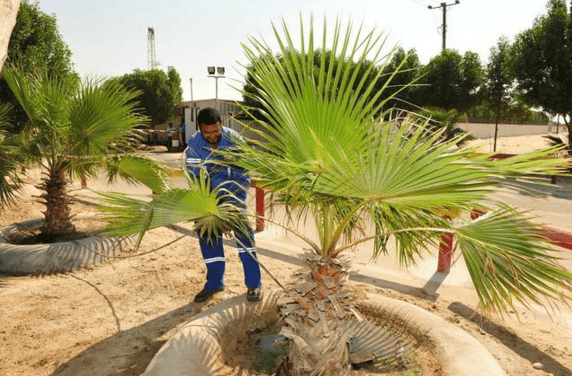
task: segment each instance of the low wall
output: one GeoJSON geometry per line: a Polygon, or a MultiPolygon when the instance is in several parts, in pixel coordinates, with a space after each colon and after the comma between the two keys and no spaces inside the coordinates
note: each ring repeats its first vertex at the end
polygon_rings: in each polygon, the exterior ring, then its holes
{"type": "MultiPolygon", "coordinates": [[[[505,137],[529,135],[546,134],[550,133],[556,130],[556,125],[547,125],[549,124],[541,125],[519,124],[498,124],[498,137],[505,137]]],[[[495,124],[491,123],[457,123],[456,126],[461,129],[469,133],[476,138],[481,139],[493,138],[495,133],[495,124]]],[[[563,125],[560,127],[566,129],[563,125]]]]}

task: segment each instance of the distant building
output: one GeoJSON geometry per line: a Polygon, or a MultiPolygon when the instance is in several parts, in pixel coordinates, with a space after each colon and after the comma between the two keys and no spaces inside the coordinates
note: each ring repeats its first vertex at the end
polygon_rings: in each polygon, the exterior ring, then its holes
{"type": "Polygon", "coordinates": [[[205,107],[214,107],[218,109],[221,115],[223,126],[230,128],[247,137],[253,139],[260,139],[252,132],[244,129],[243,122],[252,127],[259,128],[255,122],[242,112],[236,101],[226,100],[204,99],[206,100],[183,101],[175,106],[175,118],[163,124],[156,125],[153,131],[149,130],[148,142],[169,146],[169,125],[170,123],[177,133],[176,138],[180,139],[178,151],[182,151],[185,146],[187,138],[198,130],[198,126],[196,119],[198,112],[205,107]]]}

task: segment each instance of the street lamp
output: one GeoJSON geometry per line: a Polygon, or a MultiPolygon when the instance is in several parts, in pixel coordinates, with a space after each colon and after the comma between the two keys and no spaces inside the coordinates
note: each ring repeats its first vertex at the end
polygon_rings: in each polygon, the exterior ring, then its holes
{"type": "Polygon", "coordinates": [[[216,69],[215,70],[215,66],[208,66],[207,69],[209,76],[207,76],[215,79],[215,85],[216,93],[215,100],[216,106],[218,109],[218,79],[220,78],[224,78],[225,68],[226,67],[216,67],[216,69]]]}

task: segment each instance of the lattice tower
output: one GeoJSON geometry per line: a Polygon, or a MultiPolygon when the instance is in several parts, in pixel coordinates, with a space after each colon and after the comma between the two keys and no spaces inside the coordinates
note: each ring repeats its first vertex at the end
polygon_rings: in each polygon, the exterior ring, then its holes
{"type": "Polygon", "coordinates": [[[155,33],[153,28],[149,26],[148,31],[148,70],[157,69],[159,65],[159,64],[156,58],[155,39],[155,33]]]}

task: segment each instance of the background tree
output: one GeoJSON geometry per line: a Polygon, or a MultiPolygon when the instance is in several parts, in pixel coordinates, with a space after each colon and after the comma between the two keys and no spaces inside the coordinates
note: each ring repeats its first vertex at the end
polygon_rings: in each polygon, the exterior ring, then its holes
{"type": "Polygon", "coordinates": [[[496,46],[491,48],[490,59],[486,69],[485,94],[485,98],[489,103],[494,112],[495,124],[494,142],[493,151],[496,151],[497,138],[498,132],[498,126],[502,112],[510,105],[510,91],[513,80],[510,74],[509,60],[510,56],[510,45],[506,37],[500,37],[496,46]]]}
{"type": "Polygon", "coordinates": [[[530,105],[540,107],[548,113],[561,115],[568,129],[569,145],[572,144],[572,97],[569,93],[572,93],[572,28],[571,19],[565,0],[549,0],[546,14],[538,17],[531,28],[518,34],[511,50],[513,71],[517,82],[517,87],[524,101],[530,105]]]}
{"type": "Polygon", "coordinates": [[[461,64],[461,73],[462,77],[461,88],[461,92],[466,96],[463,106],[459,107],[459,110],[465,110],[472,107],[482,100],[482,90],[484,82],[485,73],[481,62],[479,56],[476,52],[468,51],[463,56],[461,64]]]}
{"type": "Polygon", "coordinates": [[[168,67],[167,74],[162,70],[157,69],[149,70],[142,70],[136,69],[131,73],[126,74],[122,76],[110,79],[109,81],[119,83],[129,90],[137,90],[139,94],[134,100],[138,102],[140,112],[150,118],[151,126],[164,123],[173,117],[175,105],[179,103],[182,99],[181,77],[174,67],[168,67]]]}
{"type": "Polygon", "coordinates": [[[459,111],[463,111],[474,105],[478,99],[478,92],[479,88],[482,83],[483,74],[481,65],[477,54],[469,51],[463,57],[456,50],[446,50],[432,59],[423,69],[423,77],[420,82],[425,85],[419,90],[418,105],[425,107],[438,107],[446,110],[455,109],[459,111]]]}
{"type": "Polygon", "coordinates": [[[415,49],[410,49],[407,53],[402,47],[398,47],[387,64],[383,68],[383,75],[388,78],[395,73],[391,80],[391,85],[383,90],[384,81],[378,81],[376,91],[384,90],[384,97],[393,97],[387,102],[387,107],[400,109],[413,110],[418,103],[416,96],[419,87],[414,84],[420,77],[422,67],[415,49]]]}
{"type": "MultiPolygon", "coordinates": [[[[355,66],[356,76],[353,81],[353,90],[357,93],[368,96],[368,100],[375,99],[376,106],[380,114],[390,108],[405,109],[415,108],[413,104],[416,87],[410,83],[418,77],[421,65],[414,49],[406,53],[401,47],[396,47],[389,54],[392,58],[376,62],[365,59],[360,60],[355,66]],[[362,78],[367,82],[375,82],[374,90],[368,90],[367,86],[363,85],[362,78]]],[[[246,67],[247,71],[245,82],[242,92],[244,105],[248,108],[252,116],[259,120],[269,121],[268,117],[271,109],[266,108],[259,98],[264,98],[265,94],[261,86],[253,77],[256,72],[257,64],[251,64],[246,67]]],[[[314,72],[312,79],[315,84],[319,83],[318,69],[322,64],[326,70],[333,69],[342,64],[347,63],[342,61],[330,51],[324,52],[318,48],[313,53],[314,72]]],[[[286,72],[291,71],[294,67],[284,63],[286,57],[280,54],[273,57],[269,56],[264,57],[286,72]]],[[[339,91],[344,82],[340,80],[328,90],[339,91]]],[[[301,55],[296,51],[287,51],[287,55],[301,55]]]]}
{"type": "MultiPolygon", "coordinates": [[[[29,1],[25,0],[21,3],[8,48],[8,62],[15,62],[28,72],[41,71],[52,77],[68,80],[71,85],[79,85],[79,76],[75,73],[71,59],[72,53],[64,41],[58,29],[55,15],[49,15],[41,11],[38,3],[31,4],[29,1]]],[[[19,132],[26,120],[26,115],[3,78],[0,78],[0,103],[11,103],[13,107],[13,113],[11,121],[12,127],[11,132],[19,132]]]]}

